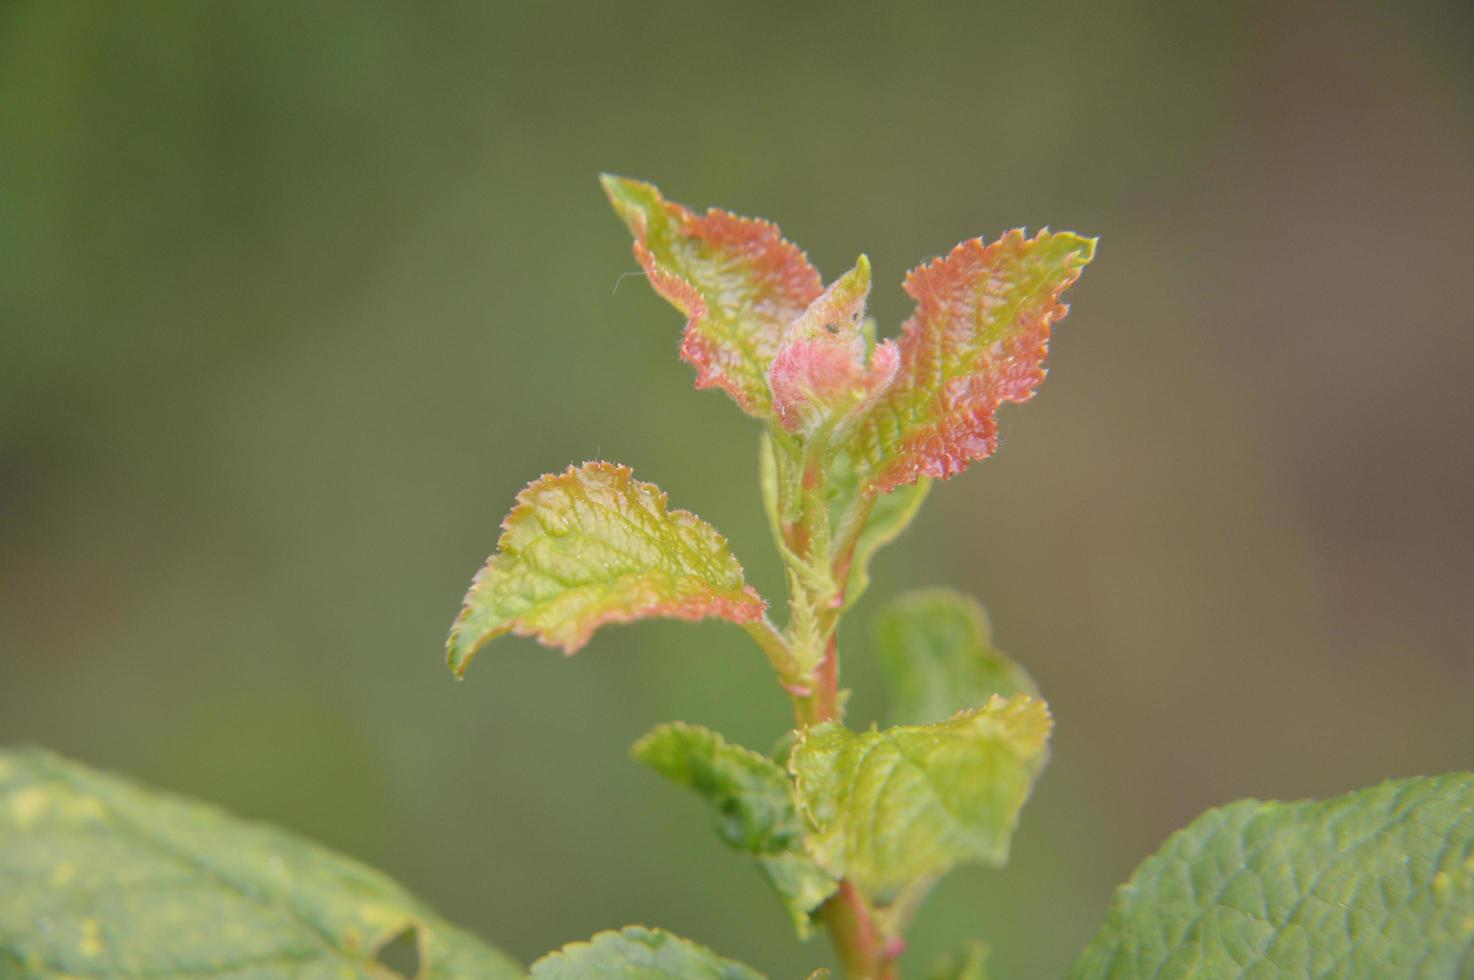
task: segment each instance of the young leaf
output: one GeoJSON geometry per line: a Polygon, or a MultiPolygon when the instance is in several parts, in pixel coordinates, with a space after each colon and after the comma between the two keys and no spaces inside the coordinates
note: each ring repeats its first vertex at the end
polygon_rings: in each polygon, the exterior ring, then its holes
{"type": "Polygon", "coordinates": [[[711,208],[703,217],[676,203],[666,201],[652,184],[606,175],[601,180],[611,202],[634,236],[634,254],[655,290],[688,317],[681,349],[682,357],[697,369],[697,388],[719,387],[727,391],[747,413],[759,418],[770,418],[772,404],[766,374],[786,329],[822,291],[821,278],[800,249],[783,239],[776,225],[711,208]]]}
{"type": "Polygon", "coordinates": [[[1072,968],[1071,978],[1330,976],[1346,978],[1463,977],[1474,975],[1474,774],[1456,773],[1395,781],[1322,802],[1262,802],[1248,799],[1205,813],[1142,864],[1112,900],[1108,920],[1072,968]]]}
{"type": "MultiPolygon", "coordinates": [[[[931,480],[921,477],[913,483],[902,486],[875,499],[865,524],[857,538],[845,587],[845,609],[849,609],[868,589],[870,582],[870,565],[877,551],[895,541],[909,525],[919,511],[931,487],[931,480]]],[[[970,702],[968,706],[980,704],[985,698],[970,702]]]]}
{"type": "Polygon", "coordinates": [[[685,510],[668,511],[666,496],[651,484],[634,481],[628,468],[603,462],[592,462],[534,481],[518,495],[517,504],[505,521],[497,552],[476,576],[448,639],[448,664],[460,677],[476,652],[491,639],[510,631],[574,653],[604,624],[656,617],[696,620],[711,615],[742,624],[762,617],[765,602],[745,583],[743,571],[718,531],[685,510]]]}
{"type": "Polygon", "coordinates": [[[959,244],[949,255],[910,271],[903,287],[917,302],[916,311],[902,329],[899,374],[883,396],[858,424],[848,446],[858,465],[866,493],[887,492],[923,476],[947,478],[994,451],[997,434],[995,412],[1003,402],[1025,402],[1045,375],[1044,363],[1052,324],[1068,312],[1058,298],[1093,257],[1096,242],[1070,233],[1041,232],[1030,240],[1018,229],[987,246],[979,238],[959,244]]]}
{"type": "Polygon", "coordinates": [[[659,929],[630,926],[621,930],[598,933],[589,941],[572,943],[539,959],[531,967],[531,980],[763,980],[762,974],[742,964],[721,957],[706,947],[659,929]]]}
{"type": "Polygon", "coordinates": [[[899,352],[891,340],[876,347],[864,328],[864,310],[870,287],[870,264],[863,254],[854,269],[838,279],[789,326],[768,371],[773,409],[782,428],[809,436],[837,428],[875,402],[895,377],[899,364],[899,352]]]}
{"type": "Polygon", "coordinates": [[[947,588],[928,588],[904,593],[887,602],[874,621],[874,644],[891,691],[892,701],[889,719],[892,724],[921,724],[938,721],[967,708],[984,703],[994,694],[1006,697],[1021,693],[1038,697],[1038,688],[1026,671],[993,646],[986,612],[975,600],[947,588]]]}
{"type": "Polygon", "coordinates": [[[381,874],[285,832],[232,817],[215,808],[156,793],[39,750],[0,751],[0,975],[142,977],[186,976],[275,976],[384,978],[398,975],[376,959],[380,949],[402,935],[413,934],[422,978],[513,978],[525,975],[516,963],[444,921],[381,874]]]}
{"type": "Polygon", "coordinates": [[[932,725],[853,733],[833,722],[802,731],[790,759],[799,808],[812,827],[807,846],[818,863],[836,877],[852,879],[865,893],[883,902],[911,882],[940,875],[960,862],[1005,863],[1016,819],[1045,760],[1051,720],[1044,702],[1021,695],[1008,700],[995,697],[985,706],[932,725]]]}
{"type": "Polygon", "coordinates": [[[801,938],[808,936],[811,914],[837,889],[838,882],[809,858],[803,848],[804,827],[795,810],[790,778],[779,765],[763,755],[726,742],[719,734],[696,725],[675,723],[658,726],[634,745],[632,755],[674,782],[691,789],[711,802],[718,811],[717,831],[728,845],[753,857],[757,865],[785,905],[801,938]]]}

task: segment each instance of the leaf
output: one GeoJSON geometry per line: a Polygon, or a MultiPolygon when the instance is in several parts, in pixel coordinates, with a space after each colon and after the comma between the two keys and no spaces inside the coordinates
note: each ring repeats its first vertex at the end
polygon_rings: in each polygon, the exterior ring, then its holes
{"type": "Polygon", "coordinates": [[[0,751],[0,976],[201,976],[398,977],[375,959],[379,949],[409,931],[415,936],[422,978],[511,978],[525,975],[516,963],[443,920],[380,873],[273,827],[235,819],[216,808],[152,792],[40,750],[0,751]]]}
{"type": "Polygon", "coordinates": [[[995,412],[1002,403],[1027,401],[1045,374],[1044,362],[1052,324],[1068,312],[1058,298],[1093,257],[1096,242],[1070,233],[1041,232],[1031,240],[1015,229],[988,246],[979,238],[960,243],[949,255],[910,271],[903,287],[917,302],[916,311],[904,326],[900,343],[900,367],[894,383],[859,423],[847,446],[856,459],[866,493],[887,492],[922,477],[948,478],[995,451],[997,436],[995,412]]]}
{"type": "Polygon", "coordinates": [[[659,929],[631,926],[621,930],[598,933],[590,941],[572,943],[537,960],[530,969],[533,980],[693,980],[763,980],[761,974],[747,966],[721,957],[706,947],[659,929]]]}
{"type": "Polygon", "coordinates": [[[699,726],[673,722],[656,728],[637,742],[632,751],[634,757],[678,784],[693,790],[713,804],[718,812],[717,832],[728,845],[752,857],[789,912],[800,938],[810,932],[810,915],[838,888],[838,882],[810,859],[803,848],[804,825],[795,811],[790,778],[778,764],[758,753],[726,742],[719,734],[699,726]]]}
{"type": "Polygon", "coordinates": [[[994,694],[1006,697],[1021,693],[1037,697],[1039,692],[1033,680],[1019,665],[993,646],[986,611],[974,600],[948,588],[928,588],[904,593],[887,602],[874,621],[874,645],[893,697],[889,717],[891,724],[921,724],[941,720],[959,711],[985,703],[994,694]]]}
{"type": "Polygon", "coordinates": [[[871,562],[878,551],[898,538],[912,522],[929,492],[932,481],[924,477],[876,498],[855,546],[845,588],[845,609],[851,608],[868,589],[871,580],[869,570],[871,562]]]}
{"type": "Polygon", "coordinates": [[[692,620],[713,616],[744,624],[762,617],[766,604],[745,581],[743,571],[718,531],[685,510],[668,511],[666,495],[650,484],[634,481],[629,468],[603,462],[591,462],[534,481],[518,495],[517,504],[504,522],[497,552],[475,578],[447,642],[449,665],[460,677],[477,651],[493,638],[511,631],[575,653],[599,626],[656,616],[692,620]]]}
{"type": "Polygon", "coordinates": [[[1177,833],[1115,893],[1107,921],[1072,968],[1072,978],[1280,977],[1285,976],[1364,978],[1474,976],[1474,773],[1394,781],[1322,802],[1267,802],[1244,800],[1208,812],[1177,833]]]}
{"type": "Polygon", "coordinates": [[[768,372],[773,409],[782,428],[809,436],[830,432],[873,404],[895,378],[899,363],[899,351],[891,340],[876,346],[865,330],[864,309],[871,281],[869,260],[862,254],[854,268],[832,284],[786,330],[768,372]]]}
{"type": "Polygon", "coordinates": [[[652,184],[606,175],[600,179],[611,202],[634,236],[634,253],[655,291],[688,317],[680,354],[697,369],[697,388],[721,387],[749,414],[763,419],[772,416],[767,373],[785,330],[822,292],[821,278],[800,249],[783,239],[777,227],[766,221],[743,218],[715,208],[700,217],[678,203],[666,201],[652,184]]]}
{"type": "Polygon", "coordinates": [[[809,821],[808,849],[818,864],[835,876],[852,880],[866,893],[884,903],[909,883],[939,875],[962,861],[1003,865],[1017,817],[1043,764],[1051,720],[1044,702],[1021,695],[1008,700],[994,697],[986,706],[932,725],[900,727],[856,734],[832,722],[803,731],[790,759],[799,809],[809,821]]]}

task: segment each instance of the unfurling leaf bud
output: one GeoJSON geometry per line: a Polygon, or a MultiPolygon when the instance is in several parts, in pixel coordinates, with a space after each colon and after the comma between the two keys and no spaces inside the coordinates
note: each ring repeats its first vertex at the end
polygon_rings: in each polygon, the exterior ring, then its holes
{"type": "Polygon", "coordinates": [[[899,364],[899,351],[890,340],[874,346],[873,332],[866,329],[864,311],[870,288],[869,260],[862,254],[855,267],[832,284],[785,331],[781,345],[767,373],[777,420],[786,430],[810,436],[823,430],[835,428],[858,416],[880,396],[895,378],[899,364]]]}

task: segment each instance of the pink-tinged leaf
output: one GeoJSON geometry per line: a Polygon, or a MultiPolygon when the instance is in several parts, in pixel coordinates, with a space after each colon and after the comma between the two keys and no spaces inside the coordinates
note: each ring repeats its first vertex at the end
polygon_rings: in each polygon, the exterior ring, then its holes
{"type": "Polygon", "coordinates": [[[497,552],[476,576],[447,642],[448,663],[461,676],[475,653],[490,640],[508,632],[531,636],[571,654],[584,645],[599,626],[653,617],[695,620],[712,616],[743,624],[763,616],[766,604],[745,581],[743,570],[716,529],[685,510],[668,510],[666,495],[653,485],[634,480],[629,468],[605,462],[591,462],[537,479],[518,495],[516,506],[505,520],[497,552]]]}
{"type": "Polygon", "coordinates": [[[900,369],[894,382],[858,424],[847,448],[855,458],[865,492],[882,493],[924,477],[948,478],[995,451],[997,438],[996,410],[1005,402],[1025,402],[1043,378],[1051,328],[1069,309],[1058,298],[1093,257],[1096,241],[1072,234],[1043,231],[1031,239],[1015,229],[988,246],[980,238],[963,242],[948,255],[910,271],[903,287],[917,302],[916,311],[904,326],[900,342],[900,369]]]}
{"type": "Polygon", "coordinates": [[[862,321],[871,283],[869,260],[862,254],[855,267],[824,291],[788,328],[767,375],[775,414],[785,430],[811,433],[853,417],[875,402],[896,376],[900,353],[890,340],[872,349],[862,321]]]}
{"type": "Polygon", "coordinates": [[[771,413],[767,371],[786,329],[822,291],[821,278],[800,249],[783,239],[776,225],[713,208],[701,217],[677,203],[666,201],[652,184],[606,175],[601,181],[615,209],[634,235],[634,254],[656,292],[689,317],[681,348],[682,357],[697,369],[697,388],[719,387],[728,392],[747,413],[763,419],[771,413]]]}

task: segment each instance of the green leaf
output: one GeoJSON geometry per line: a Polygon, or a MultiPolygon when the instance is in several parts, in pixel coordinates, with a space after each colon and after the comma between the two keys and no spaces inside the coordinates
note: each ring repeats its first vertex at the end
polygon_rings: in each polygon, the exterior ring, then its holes
{"type": "Polygon", "coordinates": [[[745,624],[763,616],[765,602],[745,583],[743,571],[718,531],[685,510],[668,510],[666,496],[653,485],[633,480],[629,468],[603,462],[591,462],[536,480],[519,494],[516,505],[505,521],[497,552],[476,576],[448,639],[448,663],[460,677],[477,651],[491,639],[511,631],[572,652],[582,647],[600,625],[652,617],[696,620],[710,615],[745,624]]]}
{"type": "Polygon", "coordinates": [[[375,958],[380,948],[409,932],[415,937],[421,978],[523,977],[519,965],[443,920],[380,873],[270,826],[241,821],[215,808],[143,789],[40,750],[0,751],[0,975],[144,977],[189,976],[399,977],[375,958]]]}
{"type": "Polygon", "coordinates": [[[804,826],[794,808],[792,782],[780,766],[763,755],[726,742],[719,734],[696,725],[675,723],[658,726],[634,745],[633,756],[674,782],[697,792],[717,808],[717,831],[728,845],[753,857],[759,869],[780,896],[801,938],[810,934],[810,915],[837,889],[838,882],[809,858],[803,848],[804,826]]]}
{"type": "Polygon", "coordinates": [[[994,452],[997,436],[996,412],[1002,403],[1027,401],[1043,377],[1051,326],[1068,312],[1058,298],[1093,257],[1096,242],[1070,233],[1041,232],[1031,240],[1015,229],[988,246],[979,238],[959,244],[950,254],[909,272],[904,288],[918,303],[899,340],[900,366],[894,382],[858,424],[847,446],[856,461],[866,493],[887,492],[922,477],[947,478],[994,452]]]}
{"type": "Polygon", "coordinates": [[[1168,840],[1114,895],[1107,922],[1072,968],[1072,978],[1302,977],[1375,978],[1474,976],[1474,774],[1456,773],[1395,781],[1322,802],[1262,802],[1249,799],[1207,812],[1168,840]]]}
{"type": "Polygon", "coordinates": [[[948,588],[928,588],[904,593],[887,602],[874,621],[874,645],[891,691],[892,703],[889,717],[891,724],[921,724],[938,721],[958,712],[984,703],[994,694],[1006,697],[1021,693],[1037,697],[1039,692],[1028,673],[992,645],[986,611],[974,600],[948,588]]]}
{"type": "Polygon", "coordinates": [[[662,930],[630,925],[621,930],[598,933],[590,941],[571,943],[532,964],[531,973],[533,980],[691,980],[762,980],[762,974],[742,964],[720,957],[710,949],[662,930]]]}
{"type": "Polygon", "coordinates": [[[786,329],[822,293],[821,279],[802,251],[782,238],[777,226],[761,220],[743,218],[715,208],[700,217],[678,203],[666,201],[652,184],[606,175],[600,179],[611,202],[634,236],[634,253],[654,290],[688,316],[680,353],[697,369],[697,388],[721,387],[749,414],[764,419],[772,415],[767,373],[786,329]]]}
{"type": "Polygon", "coordinates": [[[936,724],[854,733],[832,722],[803,731],[790,759],[799,808],[812,827],[807,846],[818,863],[835,876],[852,880],[866,893],[884,903],[908,884],[940,875],[960,862],[1005,863],[1014,826],[1045,758],[1051,720],[1044,702],[1021,695],[1008,700],[995,698],[982,707],[936,724]]]}
{"type": "MultiPolygon", "coordinates": [[[[845,590],[845,609],[850,608],[867,591],[870,584],[870,564],[877,552],[894,541],[904,532],[919,511],[931,488],[931,481],[923,476],[913,483],[899,487],[891,492],[879,495],[874,501],[865,524],[858,537],[851,562],[845,590]]],[[[980,704],[981,700],[972,703],[980,704]]]]}

